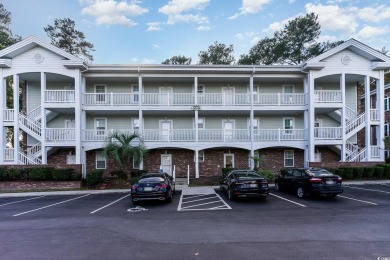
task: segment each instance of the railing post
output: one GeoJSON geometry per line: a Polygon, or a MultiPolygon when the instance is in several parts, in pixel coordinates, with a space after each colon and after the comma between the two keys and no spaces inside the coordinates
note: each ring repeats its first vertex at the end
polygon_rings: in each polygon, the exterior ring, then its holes
{"type": "Polygon", "coordinates": [[[111,92],[110,95],[110,105],[113,106],[113,92],[111,92]]]}

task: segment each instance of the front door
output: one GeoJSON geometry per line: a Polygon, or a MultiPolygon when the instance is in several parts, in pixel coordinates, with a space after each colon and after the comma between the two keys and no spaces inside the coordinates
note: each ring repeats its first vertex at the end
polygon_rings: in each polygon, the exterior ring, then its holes
{"type": "Polygon", "coordinates": [[[222,88],[223,101],[223,105],[230,105],[234,104],[234,95],[235,91],[234,88],[229,87],[226,87],[222,88]]]}
{"type": "Polygon", "coordinates": [[[162,154],[161,157],[161,167],[162,171],[168,173],[166,174],[172,175],[172,155],[170,154],[162,154]]]}
{"type": "Polygon", "coordinates": [[[162,105],[167,105],[167,106],[171,104],[172,97],[173,93],[173,88],[171,87],[160,87],[159,104],[162,105]]]}
{"type": "Polygon", "coordinates": [[[234,168],[234,154],[224,154],[224,167],[227,168],[234,168]]]}
{"type": "Polygon", "coordinates": [[[224,129],[223,127],[224,133],[224,141],[226,142],[233,141],[233,133],[234,123],[230,121],[224,121],[224,129]]]}
{"type": "Polygon", "coordinates": [[[172,122],[170,121],[163,121],[165,122],[161,122],[161,140],[164,141],[170,141],[171,137],[171,130],[172,122]]]}

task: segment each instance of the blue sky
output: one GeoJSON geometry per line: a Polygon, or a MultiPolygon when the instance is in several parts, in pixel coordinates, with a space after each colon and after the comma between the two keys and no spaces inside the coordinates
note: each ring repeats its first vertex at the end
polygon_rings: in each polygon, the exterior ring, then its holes
{"type": "Polygon", "coordinates": [[[176,55],[182,55],[192,58],[192,63],[197,63],[199,51],[205,50],[216,41],[228,45],[233,44],[236,61],[241,54],[248,53],[249,49],[259,40],[267,36],[272,36],[274,31],[280,29],[291,19],[309,12],[315,12],[318,16],[322,28],[321,39],[333,41],[354,38],[376,49],[390,49],[390,0],[318,0],[314,1],[294,0],[126,0],[1,0],[6,9],[12,13],[11,30],[24,38],[30,35],[35,35],[49,42],[51,42],[42,28],[54,23],[54,19],[70,18],[76,22],[76,28],[85,34],[86,40],[94,44],[94,64],[159,64],[166,59],[176,55]]]}

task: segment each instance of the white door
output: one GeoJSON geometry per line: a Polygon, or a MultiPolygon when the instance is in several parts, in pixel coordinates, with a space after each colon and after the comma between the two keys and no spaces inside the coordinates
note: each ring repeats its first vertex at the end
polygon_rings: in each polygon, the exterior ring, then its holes
{"type": "Polygon", "coordinates": [[[230,105],[234,104],[234,95],[235,91],[234,88],[229,87],[226,87],[222,88],[223,101],[223,105],[230,105]]]}
{"type": "Polygon", "coordinates": [[[166,121],[168,122],[161,122],[161,140],[164,141],[170,141],[171,137],[171,130],[172,122],[170,121],[166,121]]]}
{"type": "Polygon", "coordinates": [[[172,155],[170,154],[162,154],[161,157],[161,167],[162,171],[168,173],[166,174],[172,175],[172,155]]]}
{"type": "Polygon", "coordinates": [[[233,141],[233,133],[234,123],[230,121],[224,121],[224,141],[233,141]]]}
{"type": "Polygon", "coordinates": [[[170,105],[172,100],[173,90],[173,88],[171,87],[160,87],[159,104],[162,105],[170,105]]]}
{"type": "Polygon", "coordinates": [[[234,168],[234,154],[224,154],[224,167],[227,168],[234,168]]]}
{"type": "Polygon", "coordinates": [[[67,155],[66,158],[66,164],[76,164],[76,155],[67,155]]]}

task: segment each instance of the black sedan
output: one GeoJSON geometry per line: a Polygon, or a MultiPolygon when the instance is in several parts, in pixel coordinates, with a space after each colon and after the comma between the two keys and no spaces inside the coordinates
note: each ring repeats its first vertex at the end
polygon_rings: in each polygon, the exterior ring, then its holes
{"type": "Polygon", "coordinates": [[[310,168],[306,169],[300,168],[293,168],[295,169],[283,170],[281,171],[281,175],[276,178],[275,183],[275,190],[282,190],[291,191],[295,192],[298,197],[302,198],[309,194],[313,195],[317,194],[321,195],[325,195],[329,197],[335,197],[339,194],[343,192],[342,179],[341,177],[330,172],[325,169],[317,168],[310,168]]]}
{"type": "Polygon", "coordinates": [[[140,201],[151,200],[159,200],[168,202],[172,201],[173,194],[175,193],[175,184],[171,176],[166,173],[145,173],[140,177],[136,183],[132,185],[131,192],[131,197],[133,204],[135,204],[140,201]]]}
{"type": "Polygon", "coordinates": [[[225,178],[223,178],[220,184],[220,191],[227,193],[229,200],[233,200],[236,198],[253,197],[258,198],[264,200],[269,193],[269,189],[267,180],[263,177],[259,175],[256,171],[250,170],[233,170],[227,174],[225,178]]]}

